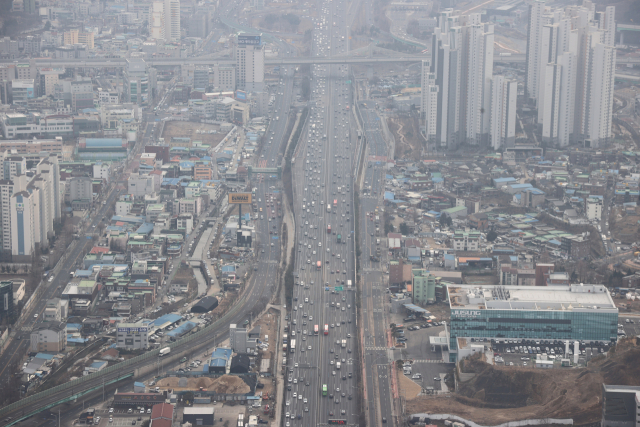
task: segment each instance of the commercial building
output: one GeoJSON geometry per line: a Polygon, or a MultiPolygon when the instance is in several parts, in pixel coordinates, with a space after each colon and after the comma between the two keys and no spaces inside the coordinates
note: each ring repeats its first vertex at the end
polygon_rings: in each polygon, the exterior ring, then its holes
{"type": "Polygon", "coordinates": [[[163,10],[164,14],[164,40],[168,42],[179,42],[181,39],[180,14],[180,0],[164,0],[164,6],[163,10]]]}
{"type": "Polygon", "coordinates": [[[435,290],[436,286],[436,277],[425,270],[413,270],[413,281],[412,285],[413,295],[413,303],[415,304],[422,305],[431,304],[436,302],[435,290]]]}
{"type": "Polygon", "coordinates": [[[584,341],[615,342],[617,338],[618,310],[609,293],[604,285],[580,285],[539,287],[523,286],[499,286],[447,285],[451,313],[451,319],[448,330],[450,362],[455,362],[458,358],[458,349],[465,346],[468,338],[481,338],[488,339],[503,338],[584,341]]]}
{"type": "Polygon", "coordinates": [[[197,425],[210,426],[214,425],[214,407],[210,406],[211,407],[188,407],[184,408],[182,423],[186,423],[188,422],[192,425],[196,426],[197,425]]]}
{"type": "Polygon", "coordinates": [[[262,38],[261,34],[253,34],[241,33],[237,35],[235,48],[236,70],[236,82],[237,88],[249,92],[262,91],[264,86],[264,71],[265,49],[262,43],[262,38]]]}
{"type": "Polygon", "coordinates": [[[30,335],[30,352],[60,352],[66,350],[67,340],[67,332],[66,323],[55,321],[43,322],[36,324],[30,335]]]}
{"type": "Polygon", "coordinates": [[[0,321],[6,324],[11,324],[15,319],[13,291],[13,283],[10,281],[4,281],[0,283],[0,321]]]}
{"type": "Polygon", "coordinates": [[[148,348],[149,343],[148,339],[150,330],[150,323],[139,322],[137,323],[119,323],[117,327],[117,339],[116,344],[117,348],[123,348],[130,350],[144,349],[148,348]]]}
{"type": "Polygon", "coordinates": [[[582,236],[563,236],[561,239],[561,250],[567,254],[570,257],[574,259],[580,259],[588,257],[590,256],[591,243],[589,239],[582,236]]]}
{"type": "Polygon", "coordinates": [[[640,387],[636,386],[626,386],[602,384],[602,414],[601,427],[637,427],[640,423],[640,387]]]}

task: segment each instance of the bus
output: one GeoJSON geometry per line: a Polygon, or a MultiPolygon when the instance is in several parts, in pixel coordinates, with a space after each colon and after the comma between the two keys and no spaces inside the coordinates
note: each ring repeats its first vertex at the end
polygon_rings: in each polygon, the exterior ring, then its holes
{"type": "Polygon", "coordinates": [[[328,385],[324,384],[322,386],[322,394],[325,398],[326,397],[328,392],[327,386],[328,385]]]}
{"type": "Polygon", "coordinates": [[[325,324],[324,327],[324,335],[328,335],[329,331],[329,327],[328,324],[325,324]]]}
{"type": "Polygon", "coordinates": [[[314,335],[317,335],[315,336],[319,335],[319,325],[314,325],[314,335]]]}
{"type": "Polygon", "coordinates": [[[317,261],[316,265],[317,269],[317,270],[321,270],[321,261],[317,261]]]}
{"type": "Polygon", "coordinates": [[[294,339],[291,340],[290,349],[290,353],[294,353],[295,351],[296,344],[296,340],[294,339]]]}
{"type": "Polygon", "coordinates": [[[351,280],[347,280],[347,286],[349,290],[352,286],[352,282],[351,280]]]}

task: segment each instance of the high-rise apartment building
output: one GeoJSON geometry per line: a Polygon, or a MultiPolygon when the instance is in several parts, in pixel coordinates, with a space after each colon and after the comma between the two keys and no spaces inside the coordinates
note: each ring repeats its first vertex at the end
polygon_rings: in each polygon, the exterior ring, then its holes
{"type": "Polygon", "coordinates": [[[149,34],[152,39],[164,40],[165,36],[164,11],[164,3],[161,1],[155,1],[152,3],[151,10],[149,20],[149,34]]]}
{"type": "Polygon", "coordinates": [[[6,262],[30,262],[36,247],[48,247],[48,238],[54,235],[53,225],[55,220],[61,217],[60,194],[60,188],[58,159],[56,155],[44,155],[37,164],[29,170],[35,174],[29,179],[26,174],[26,159],[7,151],[3,154],[1,159],[3,167],[0,183],[0,222],[1,226],[0,239],[1,259],[6,262]]]}
{"type": "Polygon", "coordinates": [[[170,42],[179,42],[181,39],[180,14],[180,0],[159,0],[152,3],[149,9],[149,17],[148,22],[150,38],[170,42]]]}
{"type": "Polygon", "coordinates": [[[261,40],[262,36],[258,34],[239,33],[237,37],[235,49],[236,67],[236,84],[238,89],[244,90],[250,92],[258,92],[263,90],[264,84],[264,70],[265,50],[261,40]]]}
{"type": "Polygon", "coordinates": [[[515,92],[506,91],[507,97],[502,107],[510,109],[506,116],[492,120],[491,111],[504,112],[494,101],[493,76],[494,38],[493,24],[480,22],[480,14],[456,15],[450,8],[441,12],[432,39],[431,59],[422,63],[422,131],[429,142],[442,149],[454,150],[462,143],[479,145],[512,143],[515,139],[515,92]],[[506,118],[513,118],[513,125],[508,122],[506,118]],[[508,123],[511,130],[504,128],[508,123]]]}
{"type": "Polygon", "coordinates": [[[501,147],[510,147],[515,145],[516,113],[517,85],[517,80],[508,79],[501,75],[493,76],[491,84],[490,138],[490,144],[492,148],[497,150],[501,147]]]}
{"type": "Polygon", "coordinates": [[[615,37],[615,7],[609,5],[604,12],[595,12],[594,4],[586,0],[579,6],[569,6],[563,9],[546,8],[544,0],[536,0],[530,7],[525,85],[525,98],[537,106],[537,122],[543,144],[563,147],[573,143],[582,143],[586,146],[597,147],[607,144],[611,137],[611,122],[613,103],[613,90],[615,59],[614,41],[615,37]]]}

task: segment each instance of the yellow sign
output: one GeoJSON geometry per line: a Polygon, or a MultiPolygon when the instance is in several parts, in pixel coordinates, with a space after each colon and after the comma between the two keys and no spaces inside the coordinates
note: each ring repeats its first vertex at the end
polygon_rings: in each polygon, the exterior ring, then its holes
{"type": "Polygon", "coordinates": [[[230,193],[229,196],[229,204],[251,204],[252,202],[252,194],[250,193],[230,193]]]}

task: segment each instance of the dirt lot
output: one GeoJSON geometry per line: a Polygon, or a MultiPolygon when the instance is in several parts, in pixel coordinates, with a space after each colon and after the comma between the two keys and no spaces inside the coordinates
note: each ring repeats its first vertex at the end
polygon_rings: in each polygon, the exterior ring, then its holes
{"type": "Polygon", "coordinates": [[[398,372],[399,385],[399,389],[402,390],[403,396],[408,400],[412,400],[416,398],[421,391],[421,386],[400,372],[398,372]]]}
{"type": "Polygon", "coordinates": [[[243,394],[251,391],[250,387],[244,381],[241,377],[230,375],[225,375],[215,378],[209,378],[205,377],[197,378],[189,378],[187,387],[178,387],[180,378],[174,377],[165,378],[158,381],[157,386],[161,389],[188,390],[198,390],[200,387],[220,393],[243,394]]]}
{"type": "Polygon", "coordinates": [[[640,219],[640,215],[636,207],[636,214],[630,215],[628,214],[622,215],[619,208],[612,209],[609,220],[612,238],[620,241],[624,244],[629,244],[636,241],[638,234],[638,222],[640,219]]]}
{"type": "Polygon", "coordinates": [[[563,368],[546,370],[522,367],[495,367],[476,360],[471,365],[471,370],[477,372],[476,377],[466,383],[462,383],[459,390],[446,398],[441,398],[426,396],[407,401],[407,413],[443,413],[454,414],[481,424],[494,425],[504,422],[534,418],[572,418],[575,426],[597,422],[601,417],[602,404],[601,399],[601,384],[636,385],[640,382],[640,349],[635,338],[620,342],[615,350],[610,351],[608,358],[598,357],[590,362],[588,368],[582,369],[563,368]]]}
{"type": "MultiPolygon", "coordinates": [[[[260,326],[261,330],[260,334],[260,338],[264,343],[264,336],[269,335],[269,346],[267,350],[263,351],[262,350],[261,359],[271,359],[271,365],[276,371],[278,368],[278,361],[274,359],[276,355],[276,346],[277,344],[276,337],[277,319],[280,315],[279,311],[273,308],[271,308],[261,317],[259,321],[255,322],[254,326],[260,326]]],[[[266,386],[261,390],[267,393],[271,396],[274,392],[274,385],[272,381],[272,376],[258,379],[266,386]]]]}
{"type": "Polygon", "coordinates": [[[218,125],[215,125],[199,123],[179,121],[167,121],[164,127],[162,136],[168,144],[170,141],[171,137],[187,137],[191,138],[191,141],[202,141],[202,143],[212,146],[216,146],[226,135],[226,133],[221,133],[218,125]],[[206,131],[206,133],[196,134],[197,130],[206,131]],[[214,130],[218,132],[214,134],[207,133],[211,130],[214,130]]]}
{"type": "Polygon", "coordinates": [[[395,159],[415,159],[420,157],[423,145],[419,134],[418,119],[411,117],[394,117],[387,120],[389,129],[393,134],[395,138],[395,159]]]}

